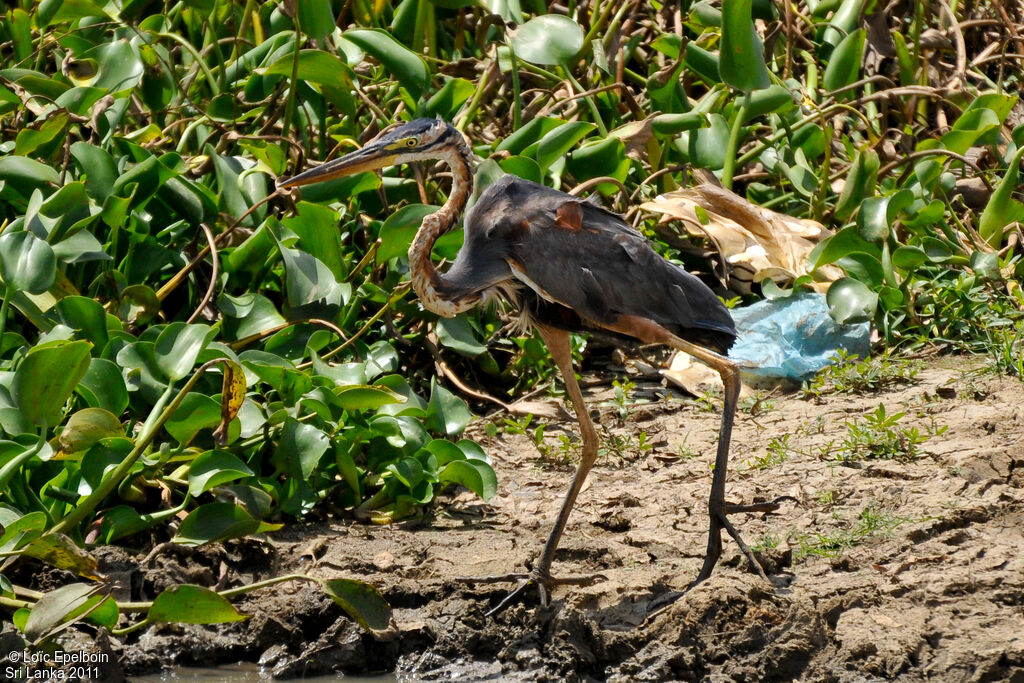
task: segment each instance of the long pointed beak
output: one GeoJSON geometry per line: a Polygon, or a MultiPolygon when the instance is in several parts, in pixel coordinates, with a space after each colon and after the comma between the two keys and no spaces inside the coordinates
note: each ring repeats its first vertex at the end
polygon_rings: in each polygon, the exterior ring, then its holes
{"type": "Polygon", "coordinates": [[[306,171],[293,177],[277,181],[277,187],[284,189],[312,184],[358,173],[376,170],[392,164],[395,154],[371,143],[359,150],[306,171]]]}

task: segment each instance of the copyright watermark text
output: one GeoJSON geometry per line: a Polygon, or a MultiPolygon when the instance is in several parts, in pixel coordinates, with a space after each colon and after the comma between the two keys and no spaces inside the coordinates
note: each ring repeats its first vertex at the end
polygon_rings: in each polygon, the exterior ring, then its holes
{"type": "Polygon", "coordinates": [[[108,664],[110,657],[109,653],[99,652],[73,652],[58,650],[51,652],[40,652],[28,650],[15,650],[7,654],[6,664],[0,665],[0,679],[5,681],[36,680],[99,680],[102,672],[100,665],[108,664]]]}

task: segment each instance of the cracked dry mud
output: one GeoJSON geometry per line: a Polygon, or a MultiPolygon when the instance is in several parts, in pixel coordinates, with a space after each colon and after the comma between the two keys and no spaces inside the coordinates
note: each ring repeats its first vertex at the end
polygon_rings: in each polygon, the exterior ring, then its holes
{"type": "MultiPolygon", "coordinates": [[[[684,588],[699,569],[706,541],[706,503],[719,414],[694,400],[665,400],[626,407],[631,414],[625,423],[608,387],[591,391],[607,442],[616,434],[623,449],[601,457],[572,515],[553,570],[565,574],[602,573],[608,580],[589,587],[556,589],[552,606],[517,605],[493,619],[483,616],[509,586],[461,584],[456,577],[505,573],[528,567],[541,548],[570,477],[572,466],[543,461],[531,435],[504,430],[489,439],[481,423],[472,428],[495,461],[500,493],[485,505],[466,493],[447,499],[435,517],[383,528],[339,522],[290,526],[272,536],[272,546],[249,540],[195,551],[162,553],[141,569],[141,586],[150,590],[175,581],[230,585],[296,570],[324,577],[357,576],[377,584],[394,608],[395,629],[381,636],[364,635],[316,587],[283,585],[238,601],[249,622],[215,627],[168,625],[150,628],[118,650],[125,672],[136,673],[169,665],[261,660],[276,675],[393,671],[412,680],[754,681],[759,680],[854,681],[1024,681],[1024,383],[963,369],[977,361],[929,359],[913,384],[860,395],[827,395],[816,401],[778,395],[762,403],[760,414],[738,416],[728,488],[729,500],[748,502],[792,495],[776,514],[733,517],[748,542],[763,552],[772,582],[769,586],[745,569],[736,545],[726,537],[724,557],[713,577],[645,623],[653,601],[667,592],[684,588]],[[922,454],[912,462],[868,460],[853,468],[830,460],[845,439],[847,422],[874,410],[881,402],[889,412],[907,411],[899,425],[948,429],[921,445],[922,454]],[[790,434],[784,462],[766,457],[769,440],[790,434]]],[[[576,426],[570,421],[547,423],[544,442],[552,458],[576,426]]],[[[130,569],[139,558],[113,548],[104,555],[130,569]]],[[[638,394],[658,386],[640,384],[638,394]]]]}

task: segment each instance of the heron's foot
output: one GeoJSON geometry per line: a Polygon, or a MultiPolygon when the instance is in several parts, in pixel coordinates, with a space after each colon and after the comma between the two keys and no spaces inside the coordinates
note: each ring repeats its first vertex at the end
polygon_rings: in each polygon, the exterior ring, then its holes
{"type": "Polygon", "coordinates": [[[487,612],[486,616],[493,616],[500,613],[522,598],[531,588],[536,588],[541,605],[548,605],[551,591],[554,587],[565,585],[588,586],[607,579],[604,575],[598,574],[576,577],[557,578],[551,576],[548,572],[534,571],[526,573],[513,573],[509,574],[483,577],[460,577],[456,580],[472,584],[483,583],[501,583],[516,582],[517,586],[496,606],[487,612]]]}
{"type": "Polygon", "coordinates": [[[721,530],[726,530],[743,552],[754,572],[768,583],[768,578],[760,562],[743,540],[737,529],[728,519],[728,515],[738,513],[769,513],[778,510],[782,502],[787,501],[798,502],[791,496],[781,496],[772,501],[752,504],[735,504],[723,502],[719,509],[711,509],[708,551],[703,565],[698,575],[686,590],[691,589],[710,577],[722,551],[721,530]]]}

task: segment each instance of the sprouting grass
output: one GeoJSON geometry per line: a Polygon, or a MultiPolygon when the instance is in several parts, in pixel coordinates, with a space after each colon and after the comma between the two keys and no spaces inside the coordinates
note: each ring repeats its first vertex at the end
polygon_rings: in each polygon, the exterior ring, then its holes
{"type": "MultiPolygon", "coordinates": [[[[846,551],[863,543],[870,538],[881,535],[887,535],[904,523],[915,521],[913,518],[900,516],[891,511],[879,510],[875,505],[870,505],[861,510],[857,517],[842,528],[827,532],[807,532],[790,534],[790,543],[795,545],[794,560],[799,560],[810,556],[837,557],[846,551]]],[[[842,518],[838,513],[834,513],[837,519],[842,518]]]]}
{"type": "Polygon", "coordinates": [[[946,432],[946,427],[937,425],[932,422],[927,432],[923,433],[916,427],[906,427],[899,424],[906,414],[902,412],[889,414],[882,403],[876,410],[846,423],[847,435],[831,456],[843,462],[859,461],[869,459],[879,459],[909,461],[916,459],[920,453],[920,445],[932,437],[946,432]]]}
{"type": "Polygon", "coordinates": [[[764,470],[783,463],[788,459],[788,453],[792,450],[789,444],[790,434],[786,433],[780,436],[771,438],[767,446],[764,454],[747,460],[737,469],[740,474],[756,470],[764,470]]]}
{"type": "Polygon", "coordinates": [[[803,399],[818,398],[830,394],[866,393],[893,386],[910,384],[914,383],[921,368],[920,361],[899,358],[891,355],[888,351],[882,354],[863,359],[840,350],[836,355],[835,363],[827,367],[816,375],[813,379],[805,383],[799,395],[803,399]]]}

